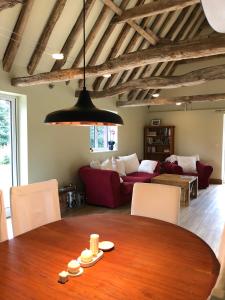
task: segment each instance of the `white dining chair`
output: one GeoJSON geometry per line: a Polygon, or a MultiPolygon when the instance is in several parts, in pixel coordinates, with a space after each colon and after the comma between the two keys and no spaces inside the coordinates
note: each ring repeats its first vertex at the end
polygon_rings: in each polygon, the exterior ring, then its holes
{"type": "Polygon", "coordinates": [[[221,238],[218,255],[218,259],[221,265],[220,270],[220,272],[215,285],[213,289],[212,290],[210,297],[209,296],[208,300],[225,300],[225,225],[223,231],[221,238]]]}
{"type": "Polygon", "coordinates": [[[16,236],[31,230],[38,227],[61,219],[58,190],[58,183],[56,179],[51,180],[22,186],[12,187],[10,193],[13,234],[16,236]]]}
{"type": "Polygon", "coordinates": [[[8,239],[7,227],[5,211],[3,195],[3,193],[0,189],[0,242],[4,241],[8,239]]]}
{"type": "Polygon", "coordinates": [[[131,211],[131,215],[135,215],[154,218],[169,222],[174,224],[178,224],[179,217],[180,203],[181,190],[179,187],[152,183],[135,183],[134,185],[132,198],[131,211]]]}

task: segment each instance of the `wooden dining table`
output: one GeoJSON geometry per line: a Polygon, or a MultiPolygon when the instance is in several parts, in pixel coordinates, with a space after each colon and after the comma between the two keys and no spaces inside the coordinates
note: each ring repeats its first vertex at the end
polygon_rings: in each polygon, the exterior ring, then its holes
{"type": "Polygon", "coordinates": [[[214,253],[208,245],[196,235],[178,226],[162,221],[150,218],[118,214],[92,214],[94,215],[77,216],[63,219],[43,226],[16,237],[0,244],[0,300],[23,299],[32,300],[50,299],[97,300],[121,300],[125,299],[138,300],[152,299],[156,300],[206,300],[218,277],[220,265],[214,253]],[[85,269],[82,275],[77,277],[69,277],[69,281],[64,284],[58,283],[58,273],[67,269],[68,261],[78,258],[82,250],[89,247],[89,238],[91,233],[98,233],[101,241],[112,241],[115,245],[114,249],[104,253],[103,257],[93,266],[85,269]]]}

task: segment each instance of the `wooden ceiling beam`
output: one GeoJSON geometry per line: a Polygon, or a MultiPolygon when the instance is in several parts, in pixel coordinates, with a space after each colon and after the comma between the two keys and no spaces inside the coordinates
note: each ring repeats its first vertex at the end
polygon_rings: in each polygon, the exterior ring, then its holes
{"type": "Polygon", "coordinates": [[[209,62],[216,59],[225,59],[225,54],[219,54],[221,55],[217,55],[209,57],[202,57],[194,59],[191,59],[180,61],[176,64],[178,65],[183,65],[192,64],[198,62],[209,62]]]}
{"type": "MultiPolygon", "coordinates": [[[[72,29],[63,46],[60,52],[61,53],[63,53],[64,57],[62,60],[57,60],[53,66],[51,71],[53,71],[61,69],[66,62],[71,51],[73,47],[78,35],[80,32],[82,28],[83,24],[82,19],[83,21],[83,12],[81,11],[72,29]]],[[[87,19],[96,0],[87,0],[85,6],[85,18],[87,19]]]]}
{"type": "Polygon", "coordinates": [[[10,71],[12,66],[18,50],[22,39],[23,34],[25,30],[28,19],[30,15],[34,0],[27,0],[22,7],[18,18],[14,28],[8,44],[5,52],[4,55],[2,63],[3,63],[3,70],[7,72],[9,72],[10,71]]]}
{"type": "Polygon", "coordinates": [[[4,10],[5,9],[10,8],[18,4],[22,4],[26,1],[24,0],[0,0],[0,11],[4,10]]]}
{"type": "MultiPolygon", "coordinates": [[[[111,21],[108,26],[103,35],[92,55],[88,63],[88,66],[96,64],[105,46],[105,45],[113,32],[116,26],[116,24],[111,21]]],[[[120,7],[122,9],[126,8],[130,0],[122,0],[120,7]]],[[[79,86],[82,87],[83,85],[83,80],[79,80],[79,86]]]]}
{"type": "MultiPolygon", "coordinates": [[[[123,54],[132,52],[132,51],[140,41],[142,38],[141,44],[145,43],[145,44],[149,45],[149,42],[146,40],[136,32],[135,32],[132,38],[125,49],[123,54]]],[[[111,76],[106,82],[104,86],[104,88],[107,88],[113,85],[114,82],[116,81],[119,74],[115,73],[116,74],[111,74],[111,76]]],[[[148,18],[144,18],[141,23],[141,27],[145,28],[149,22],[148,18]]],[[[95,90],[99,88],[100,86],[98,79],[94,82],[93,87],[95,90]]],[[[140,46],[137,48],[140,49],[140,46]]]]}
{"type": "MultiPolygon", "coordinates": [[[[127,78],[126,82],[127,81],[132,80],[138,77],[137,75],[139,74],[139,78],[148,77],[149,77],[152,72],[154,71],[157,66],[156,66],[149,65],[145,66],[134,68],[127,78]]],[[[170,19],[171,15],[175,12],[171,12],[166,18],[164,23],[166,23],[169,21],[166,19],[170,19]]],[[[164,24],[160,27],[158,35],[159,33],[159,35],[163,33],[161,30],[163,30],[164,26],[164,24]]],[[[118,83],[122,83],[124,78],[126,78],[122,75],[118,83]]],[[[170,28],[171,28],[173,24],[171,21],[170,28]]],[[[159,16],[156,17],[160,17],[160,14],[159,16]]],[[[166,36],[167,35],[163,36],[166,37],[166,36]]],[[[126,73],[126,72],[127,71],[123,72],[126,73]]]]}
{"type": "MultiPolygon", "coordinates": [[[[173,32],[173,36],[172,34],[171,39],[173,41],[178,41],[182,39],[188,38],[190,30],[195,24],[198,19],[199,14],[202,10],[199,4],[198,4],[191,7],[187,7],[182,10],[182,12],[177,19],[177,21],[168,33],[169,37],[172,32],[173,32]],[[174,28],[178,30],[174,31],[174,28]]],[[[153,69],[148,70],[148,68],[145,69],[147,70],[143,73],[142,77],[157,76],[162,75],[167,76],[165,75],[169,75],[168,71],[171,70],[176,67],[174,62],[170,62],[168,63],[161,63],[160,66],[153,69]],[[162,71],[157,71],[160,70],[162,71]]],[[[152,94],[156,91],[146,90],[148,91],[134,91],[131,96],[131,92],[128,96],[128,99],[131,100],[136,98],[137,97],[142,99],[143,100],[148,94],[152,94]]]]}
{"type": "MultiPolygon", "coordinates": [[[[195,8],[192,12],[190,16],[186,27],[185,25],[183,28],[177,36],[176,39],[180,40],[187,39],[193,39],[196,35],[199,30],[205,19],[205,15],[203,13],[201,16],[200,12],[202,12],[202,8],[201,6],[197,4],[195,8]]],[[[161,74],[165,76],[167,76],[173,74],[174,70],[175,70],[177,65],[177,61],[173,61],[175,62],[170,62],[165,64],[165,67],[159,75],[161,74]]],[[[144,93],[143,92],[142,99],[144,99],[150,93],[152,94],[156,92],[157,93],[161,92],[160,91],[160,90],[153,91],[149,90],[144,93]]]]}
{"type": "Polygon", "coordinates": [[[116,102],[116,106],[121,107],[132,107],[143,106],[164,105],[180,103],[204,102],[207,101],[213,102],[220,101],[224,101],[225,99],[225,94],[208,94],[206,95],[201,95],[183,96],[171,98],[154,98],[146,99],[141,102],[137,99],[138,100],[126,101],[118,101],[116,102]]]}
{"type": "MultiPolygon", "coordinates": [[[[131,70],[126,70],[123,72],[116,74],[114,74],[108,79],[103,88],[103,90],[108,89],[108,88],[113,86],[116,81],[117,81],[117,85],[118,84],[122,83],[125,79],[125,77],[127,82],[129,79],[133,79],[144,67],[137,67],[130,71],[131,70]]],[[[170,16],[165,14],[164,16],[159,15],[149,18],[145,18],[142,20],[147,20],[148,24],[151,20],[151,27],[146,29],[148,31],[149,29],[152,30],[154,29],[158,37],[159,35],[160,37],[161,31],[168,22],[170,18],[170,16]],[[162,25],[160,26],[158,25],[161,21],[162,25]]],[[[151,46],[147,40],[143,39],[138,48],[138,50],[142,50],[147,48],[151,46]]],[[[130,49],[127,49],[124,53],[130,52],[130,49]]],[[[159,42],[162,43],[162,40],[159,42]]]]}
{"type": "MultiPolygon", "coordinates": [[[[147,32],[141,27],[136,23],[133,21],[128,20],[127,22],[130,26],[147,40],[153,45],[155,45],[158,41],[159,40],[157,36],[151,31],[152,32],[147,32]]],[[[121,15],[123,11],[111,0],[102,0],[105,5],[106,5],[114,11],[117,15],[121,15]]]]}
{"type": "MultiPolygon", "coordinates": [[[[196,58],[207,56],[211,56],[225,53],[225,36],[223,35],[216,38],[210,38],[198,40],[177,42],[172,44],[159,45],[154,48],[147,49],[126,54],[120,56],[111,60],[109,60],[98,66],[90,66],[86,68],[86,77],[101,76],[110,73],[116,73],[128,69],[132,69],[135,67],[162,62],[177,61],[185,59],[196,58]]],[[[45,84],[51,82],[56,82],[74,79],[81,79],[83,72],[83,68],[77,68],[71,69],[60,70],[53,72],[40,73],[40,74],[24,77],[12,78],[12,84],[18,86],[23,86],[39,84],[45,84]]]]}
{"type": "MultiPolygon", "coordinates": [[[[99,98],[110,97],[128,92],[132,89],[170,89],[198,85],[210,81],[220,79],[225,79],[225,65],[209,67],[197,70],[187,73],[183,75],[175,76],[162,77],[158,76],[158,77],[143,78],[129,81],[102,91],[90,91],[90,96],[93,98],[99,98]]],[[[76,91],[76,96],[79,95],[80,91],[76,91]]]]}
{"type": "Polygon", "coordinates": [[[31,76],[33,74],[41,58],[43,53],[45,50],[51,34],[53,30],[55,25],[60,17],[65,5],[67,1],[68,0],[60,0],[55,3],[55,4],[46,24],[44,29],[39,39],[36,47],[34,51],[27,67],[28,72],[31,76]]]}
{"type": "MultiPolygon", "coordinates": [[[[100,13],[87,38],[86,37],[85,46],[85,54],[89,50],[93,43],[95,39],[95,38],[99,32],[99,31],[102,27],[103,22],[110,17],[111,13],[111,11],[107,6],[103,6],[103,7],[100,13]]],[[[82,46],[72,66],[72,68],[74,68],[78,67],[82,60],[83,56],[83,46],[82,46]]]]}
{"type": "MultiPolygon", "coordinates": [[[[115,43],[111,49],[111,50],[106,59],[112,59],[116,57],[126,37],[126,36],[129,32],[131,28],[128,24],[125,24],[125,25],[121,31],[115,43]]],[[[93,85],[94,89],[98,89],[100,87],[101,83],[102,82],[104,78],[103,77],[99,77],[94,81],[93,85]]],[[[146,0],[138,0],[137,5],[145,1],[146,0]]],[[[142,22],[141,24],[144,25],[146,24],[142,22]]],[[[133,37],[132,36],[131,41],[133,40],[134,34],[133,37]]],[[[142,27],[143,29],[143,26],[142,27]]]]}
{"type": "Polygon", "coordinates": [[[152,2],[123,11],[123,12],[118,18],[117,16],[116,22],[120,23],[122,22],[126,22],[137,19],[165,13],[166,12],[172,11],[185,8],[185,7],[193,5],[200,2],[200,0],[157,0],[159,1],[152,2]]]}
{"type": "MultiPolygon", "coordinates": [[[[95,65],[103,50],[105,46],[105,45],[110,37],[116,26],[116,24],[112,22],[110,22],[100,41],[97,46],[88,64],[89,65],[95,65]]],[[[123,9],[127,6],[130,0],[123,0],[121,3],[120,8],[123,9]]]]}
{"type": "MultiPolygon", "coordinates": [[[[182,9],[181,13],[176,20],[174,24],[167,33],[166,37],[167,37],[172,41],[178,41],[180,38],[181,34],[183,34],[183,30],[188,30],[190,21],[192,24],[192,18],[194,17],[198,10],[198,5],[194,5],[196,6],[187,7],[183,9],[182,9]],[[173,33],[172,37],[171,33],[173,33]]],[[[151,65],[144,68],[143,73],[139,76],[142,78],[147,77],[154,76],[158,73],[158,76],[162,74],[158,72],[158,71],[163,64],[164,63],[159,63],[161,64],[155,65],[153,68],[151,65]]],[[[151,91],[149,90],[145,91],[141,91],[135,90],[129,93],[128,98],[129,100],[133,100],[137,97],[143,98],[145,96],[151,91]]],[[[164,72],[163,75],[165,75],[164,72]]]]}

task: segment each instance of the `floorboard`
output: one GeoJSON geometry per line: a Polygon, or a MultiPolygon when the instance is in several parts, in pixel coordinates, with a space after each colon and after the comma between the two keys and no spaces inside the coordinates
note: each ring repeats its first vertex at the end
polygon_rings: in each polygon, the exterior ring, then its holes
{"type": "MultiPolygon", "coordinates": [[[[198,198],[191,200],[190,207],[181,207],[180,216],[180,225],[196,234],[209,244],[210,246],[217,255],[218,251],[218,248],[222,231],[224,226],[225,220],[225,185],[211,185],[206,189],[200,190],[198,194],[198,198]]],[[[82,215],[97,213],[109,213],[130,214],[130,205],[126,205],[115,209],[111,209],[97,206],[85,205],[84,207],[78,208],[69,209],[63,217],[67,217],[71,216],[82,215]]]]}

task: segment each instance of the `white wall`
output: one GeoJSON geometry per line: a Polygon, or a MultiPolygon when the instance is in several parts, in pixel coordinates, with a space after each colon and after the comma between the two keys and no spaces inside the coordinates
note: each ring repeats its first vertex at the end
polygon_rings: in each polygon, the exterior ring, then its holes
{"type": "Polygon", "coordinates": [[[147,114],[146,108],[124,109],[117,109],[113,100],[99,100],[95,102],[97,107],[109,109],[118,112],[124,120],[125,125],[119,128],[118,134],[119,138],[119,151],[100,153],[90,153],[89,136],[89,127],[55,126],[47,125],[43,123],[46,114],[55,110],[72,106],[74,102],[74,89],[72,85],[66,86],[64,83],[58,84],[53,89],[49,89],[47,85],[34,86],[23,88],[16,88],[11,86],[9,75],[5,72],[0,72],[0,90],[27,95],[28,129],[28,173],[29,183],[52,178],[57,178],[60,184],[67,184],[74,181],[77,176],[77,172],[80,166],[87,164],[93,159],[103,159],[112,155],[119,155],[130,154],[136,152],[141,159],[143,156],[143,130],[147,114]]]}

